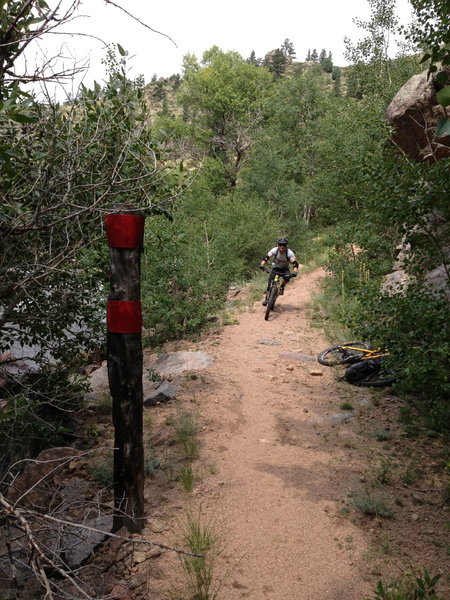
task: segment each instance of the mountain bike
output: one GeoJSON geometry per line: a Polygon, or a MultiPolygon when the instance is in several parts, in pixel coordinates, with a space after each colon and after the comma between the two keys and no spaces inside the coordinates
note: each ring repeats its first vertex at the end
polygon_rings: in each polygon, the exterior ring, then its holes
{"type": "Polygon", "coordinates": [[[390,353],[383,351],[379,348],[373,349],[371,344],[367,342],[357,341],[352,341],[331,346],[320,352],[317,358],[319,363],[326,366],[341,365],[349,365],[342,379],[354,385],[369,387],[382,387],[392,384],[397,378],[395,374],[383,364],[383,358],[390,353]]]}
{"type": "Polygon", "coordinates": [[[270,274],[274,275],[268,291],[266,296],[267,302],[265,313],[265,320],[269,320],[269,314],[274,308],[282,286],[283,280],[287,282],[294,275],[286,273],[283,275],[277,270],[264,267],[264,271],[270,274]]]}

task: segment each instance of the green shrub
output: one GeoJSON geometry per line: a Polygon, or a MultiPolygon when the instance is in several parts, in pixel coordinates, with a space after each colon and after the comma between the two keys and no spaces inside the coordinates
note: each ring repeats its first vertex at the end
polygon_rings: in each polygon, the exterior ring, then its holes
{"type": "Polygon", "coordinates": [[[392,509],[387,505],[383,497],[377,493],[369,492],[365,493],[354,498],[354,504],[363,514],[372,515],[390,518],[394,516],[392,509]]]}
{"type": "Polygon", "coordinates": [[[432,578],[425,568],[422,576],[414,579],[412,576],[406,576],[400,580],[395,581],[385,584],[381,581],[378,582],[375,591],[376,595],[372,600],[419,600],[427,598],[430,600],[440,600],[442,597],[435,592],[435,587],[441,576],[439,574],[432,578]]]}

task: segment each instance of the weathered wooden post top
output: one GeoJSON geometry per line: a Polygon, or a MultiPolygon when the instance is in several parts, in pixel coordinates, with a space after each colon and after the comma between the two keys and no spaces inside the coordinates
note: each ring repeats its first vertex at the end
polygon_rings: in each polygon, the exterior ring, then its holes
{"type": "Polygon", "coordinates": [[[107,352],[108,374],[112,403],[112,413],[115,430],[114,474],[114,490],[115,506],[114,527],[115,531],[124,525],[132,532],[140,532],[144,526],[144,459],[142,433],[143,427],[143,397],[142,380],[143,364],[142,341],[142,314],[140,296],[140,262],[144,229],[144,218],[141,214],[108,214],[105,221],[110,255],[110,291],[107,309],[107,352]]]}

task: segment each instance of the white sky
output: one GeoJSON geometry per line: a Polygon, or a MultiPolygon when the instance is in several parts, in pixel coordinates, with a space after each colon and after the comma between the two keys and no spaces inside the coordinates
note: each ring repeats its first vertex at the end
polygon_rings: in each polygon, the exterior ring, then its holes
{"type": "MultiPolygon", "coordinates": [[[[155,72],[159,78],[181,73],[182,57],[189,52],[201,58],[203,51],[215,44],[224,51],[235,50],[247,59],[253,49],[258,57],[264,57],[265,53],[280,46],[287,37],[293,44],[299,61],[305,60],[308,50],[316,48],[319,53],[322,48],[332,52],[334,65],[345,66],[343,38],[347,35],[355,41],[365,34],[351,22],[354,17],[367,19],[371,13],[367,0],[286,0],[278,3],[274,0],[227,0],[221,3],[208,0],[113,0],[152,28],[170,37],[177,46],[167,37],[153,32],[141,25],[119,9],[101,0],[82,0],[78,18],[65,30],[98,36],[106,43],[120,43],[129,53],[129,77],[133,78],[142,73],[147,83],[155,72]]],[[[59,46],[65,41],[64,56],[75,56],[79,59],[89,58],[90,68],[84,79],[86,85],[91,85],[94,78],[101,82],[106,76],[101,60],[105,55],[103,44],[95,39],[73,35],[69,37],[51,36],[52,43],[59,46]]],[[[403,25],[411,22],[409,0],[397,0],[397,13],[403,25]]],[[[52,51],[48,35],[44,42],[48,53],[52,51]]]]}

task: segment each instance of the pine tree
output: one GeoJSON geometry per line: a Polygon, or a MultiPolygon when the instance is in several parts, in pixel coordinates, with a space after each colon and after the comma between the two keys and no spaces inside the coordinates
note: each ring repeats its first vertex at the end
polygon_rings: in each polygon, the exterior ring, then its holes
{"type": "Polygon", "coordinates": [[[311,52],[309,48],[308,51],[306,59],[307,62],[311,61],[311,52]]]}
{"type": "Polygon", "coordinates": [[[325,59],[327,55],[325,49],[322,49],[320,53],[319,60],[320,63],[322,63],[325,59]]]}
{"type": "Polygon", "coordinates": [[[318,60],[318,53],[316,48],[314,48],[311,54],[311,55],[310,59],[314,62],[317,62],[318,60]]]}
{"type": "Polygon", "coordinates": [[[281,49],[276,49],[266,54],[263,64],[276,78],[280,78],[284,74],[287,65],[289,61],[281,49]]]}
{"type": "Polygon", "coordinates": [[[281,47],[281,51],[283,52],[284,56],[289,58],[293,60],[296,56],[295,50],[292,42],[287,38],[286,38],[281,47]]]}
{"type": "Polygon", "coordinates": [[[250,56],[246,61],[247,63],[252,64],[256,66],[260,66],[261,62],[261,59],[256,58],[256,54],[254,50],[252,50],[250,56]]]}

